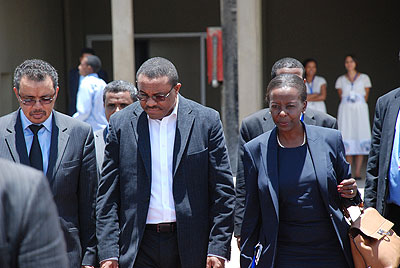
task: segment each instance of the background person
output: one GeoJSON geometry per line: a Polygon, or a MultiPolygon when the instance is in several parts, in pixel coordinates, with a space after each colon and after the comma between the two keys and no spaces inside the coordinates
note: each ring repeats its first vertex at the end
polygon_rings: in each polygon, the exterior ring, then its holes
{"type": "Polygon", "coordinates": [[[105,81],[99,78],[97,73],[101,67],[101,59],[94,55],[90,55],[83,57],[79,66],[80,75],[84,77],[81,82],[78,90],[76,107],[77,111],[73,116],[75,118],[91,125],[94,131],[102,129],[106,127],[107,123],[104,110],[103,101],[103,90],[106,85],[105,81]]]}
{"type": "MultiPolygon", "coordinates": [[[[79,87],[81,82],[84,77],[80,75],[78,66],[69,71],[68,96],[68,112],[67,114],[71,116],[76,113],[76,100],[79,87]]],[[[81,53],[79,59],[79,64],[85,56],[91,55],[95,55],[95,53],[94,49],[85,47],[86,48],[82,48],[81,53]]],[[[103,79],[107,84],[108,80],[108,76],[105,70],[100,69],[97,73],[99,77],[99,78],[103,79]]]]}
{"type": "Polygon", "coordinates": [[[305,124],[300,121],[300,115],[306,111],[306,88],[302,79],[293,74],[283,74],[272,79],[267,88],[267,99],[272,117],[276,126],[273,130],[263,134],[244,145],[245,150],[244,161],[246,186],[247,190],[245,211],[241,233],[241,267],[249,267],[257,243],[261,243],[263,247],[258,266],[279,268],[294,267],[336,267],[353,267],[349,241],[347,233],[348,226],[340,209],[342,203],[348,206],[352,204],[351,199],[355,197],[359,203],[361,201],[355,180],[350,178],[350,168],[344,157],[344,149],[339,131],[305,124]]]}
{"type": "Polygon", "coordinates": [[[307,90],[307,108],[310,108],[326,113],[326,108],[325,101],[327,93],[327,83],[325,78],[316,75],[317,71],[317,61],[314,59],[306,59],[303,63],[305,70],[305,79],[307,90]]]}
{"type": "Polygon", "coordinates": [[[361,169],[364,155],[368,155],[370,149],[371,137],[371,132],[368,107],[367,102],[370,89],[372,85],[369,76],[366,74],[361,73],[357,70],[358,62],[356,58],[352,55],[345,56],[345,66],[347,73],[339,77],[336,81],[335,87],[337,90],[341,101],[338,110],[338,127],[342,134],[344,143],[347,161],[353,166],[353,155],[355,159],[355,171],[354,176],[357,180],[361,179],[361,169]]]}
{"type": "MultiPolygon", "coordinates": [[[[111,115],[123,109],[133,103],[136,99],[136,89],[133,84],[126,81],[120,80],[109,82],[104,89],[103,95],[103,99],[106,119],[108,123],[109,122],[111,115]]],[[[104,158],[104,150],[107,136],[108,132],[108,126],[103,129],[98,130],[94,133],[95,139],[97,165],[100,171],[101,170],[104,158]]]]}

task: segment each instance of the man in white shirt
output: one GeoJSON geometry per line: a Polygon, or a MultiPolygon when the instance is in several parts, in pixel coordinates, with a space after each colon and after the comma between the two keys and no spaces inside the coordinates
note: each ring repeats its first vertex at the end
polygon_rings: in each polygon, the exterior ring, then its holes
{"type": "Polygon", "coordinates": [[[97,199],[97,232],[99,257],[102,268],[131,267],[187,268],[224,267],[226,261],[230,256],[230,243],[233,230],[233,217],[234,195],[233,181],[221,123],[218,112],[186,99],[178,93],[181,87],[175,66],[165,58],[156,57],[148,60],[140,67],[136,75],[139,101],[113,115],[110,120],[105,156],[97,199]]]}
{"type": "Polygon", "coordinates": [[[101,67],[101,62],[98,56],[92,55],[88,55],[83,57],[79,66],[79,71],[80,75],[84,76],[79,86],[77,97],[76,108],[77,112],[72,116],[77,119],[89,123],[95,131],[102,129],[108,124],[104,114],[103,97],[103,90],[106,85],[105,80],[100,79],[97,73],[101,67]]]}

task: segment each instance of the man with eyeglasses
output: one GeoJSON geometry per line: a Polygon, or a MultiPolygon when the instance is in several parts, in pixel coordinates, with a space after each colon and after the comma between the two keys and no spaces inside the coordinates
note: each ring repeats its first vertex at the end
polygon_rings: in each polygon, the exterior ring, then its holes
{"type": "Polygon", "coordinates": [[[70,267],[93,267],[96,263],[95,216],[95,196],[97,189],[97,171],[93,132],[89,125],[53,110],[59,89],[58,84],[58,75],[53,66],[42,60],[34,59],[25,61],[16,68],[14,75],[14,91],[20,105],[18,110],[0,118],[0,157],[34,167],[47,175],[58,211],[66,243],[70,267]]]}
{"type": "Polygon", "coordinates": [[[113,115],[110,120],[104,161],[97,199],[97,232],[99,257],[102,268],[130,267],[141,268],[153,267],[166,268],[222,268],[230,255],[230,243],[233,230],[233,217],[234,195],[233,181],[221,121],[217,112],[185,98],[179,94],[181,86],[175,66],[164,58],[157,57],[147,60],[139,69],[136,76],[139,101],[113,115]]]}

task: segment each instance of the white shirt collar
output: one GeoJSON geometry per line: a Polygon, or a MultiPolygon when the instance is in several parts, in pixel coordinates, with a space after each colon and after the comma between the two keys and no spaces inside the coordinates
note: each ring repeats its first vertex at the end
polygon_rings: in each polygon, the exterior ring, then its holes
{"type": "MultiPolygon", "coordinates": [[[[170,115],[164,117],[160,120],[155,120],[157,121],[161,121],[165,119],[165,120],[169,120],[169,118],[174,117],[176,118],[177,117],[177,113],[179,101],[179,96],[178,94],[176,104],[173,110],[170,115]]],[[[156,119],[152,119],[147,115],[148,120],[154,120],[156,119]]]]}

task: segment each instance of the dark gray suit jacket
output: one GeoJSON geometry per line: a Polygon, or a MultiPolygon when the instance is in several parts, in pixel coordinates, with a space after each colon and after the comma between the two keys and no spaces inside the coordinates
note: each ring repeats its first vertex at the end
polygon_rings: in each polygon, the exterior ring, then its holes
{"type": "MultiPolygon", "coordinates": [[[[213,254],[230,259],[230,244],[233,227],[234,192],[232,176],[220,118],[216,111],[179,96],[179,100],[173,156],[173,193],[175,204],[179,253],[183,268],[205,268],[207,254],[213,254]]],[[[141,107],[139,101],[112,115],[110,122],[104,160],[97,201],[97,231],[99,256],[100,260],[119,256],[119,264],[121,268],[133,267],[144,232],[149,205],[151,189],[151,150],[147,115],[141,107]]]]}
{"type": "Polygon", "coordinates": [[[57,267],[64,268],[68,267],[68,260],[64,241],[61,230],[56,207],[53,200],[47,181],[44,174],[31,168],[1,159],[0,166],[0,267],[5,268],[50,268],[57,267]]]}
{"type": "MultiPolygon", "coordinates": [[[[254,251],[255,245],[259,242],[263,245],[263,249],[258,267],[274,267],[279,223],[279,189],[277,156],[278,152],[277,137],[277,127],[272,130],[261,135],[244,145],[244,162],[247,194],[246,199],[246,204],[241,233],[241,267],[249,267],[254,251]]],[[[349,227],[344,218],[341,208],[342,203],[347,207],[361,202],[360,194],[353,200],[341,198],[336,187],[342,180],[351,177],[350,165],[346,162],[341,134],[336,130],[314,126],[305,125],[307,144],[315,170],[322,201],[330,218],[334,230],[339,240],[349,267],[353,267],[350,245],[347,231],[349,227]]]]}
{"type": "MultiPolygon", "coordinates": [[[[268,108],[259,111],[243,119],[240,130],[240,135],[238,149],[238,161],[236,177],[236,192],[235,215],[235,225],[234,230],[235,236],[240,236],[241,224],[243,219],[246,191],[245,187],[243,162],[244,146],[245,143],[268,131],[273,129],[275,125],[268,108]]],[[[304,116],[304,123],[311,125],[315,125],[330,128],[337,129],[337,122],[335,118],[327,114],[308,108],[304,116]]]]}
{"type": "MultiPolygon", "coordinates": [[[[98,181],[93,132],[89,125],[53,110],[53,118],[49,162],[47,176],[54,198],[57,207],[65,237],[70,267],[75,268],[82,264],[93,265],[97,262],[96,254],[95,225],[95,199],[98,181]]],[[[19,111],[19,110],[0,118],[0,157],[24,164],[29,165],[29,160],[26,148],[19,111]]]]}
{"type": "Polygon", "coordinates": [[[397,117],[400,106],[400,87],[382,96],[377,101],[373,125],[372,134],[371,148],[368,159],[367,165],[366,182],[364,194],[365,206],[368,207],[374,207],[383,215],[385,215],[386,200],[388,192],[388,174],[390,165],[397,117]]]}

